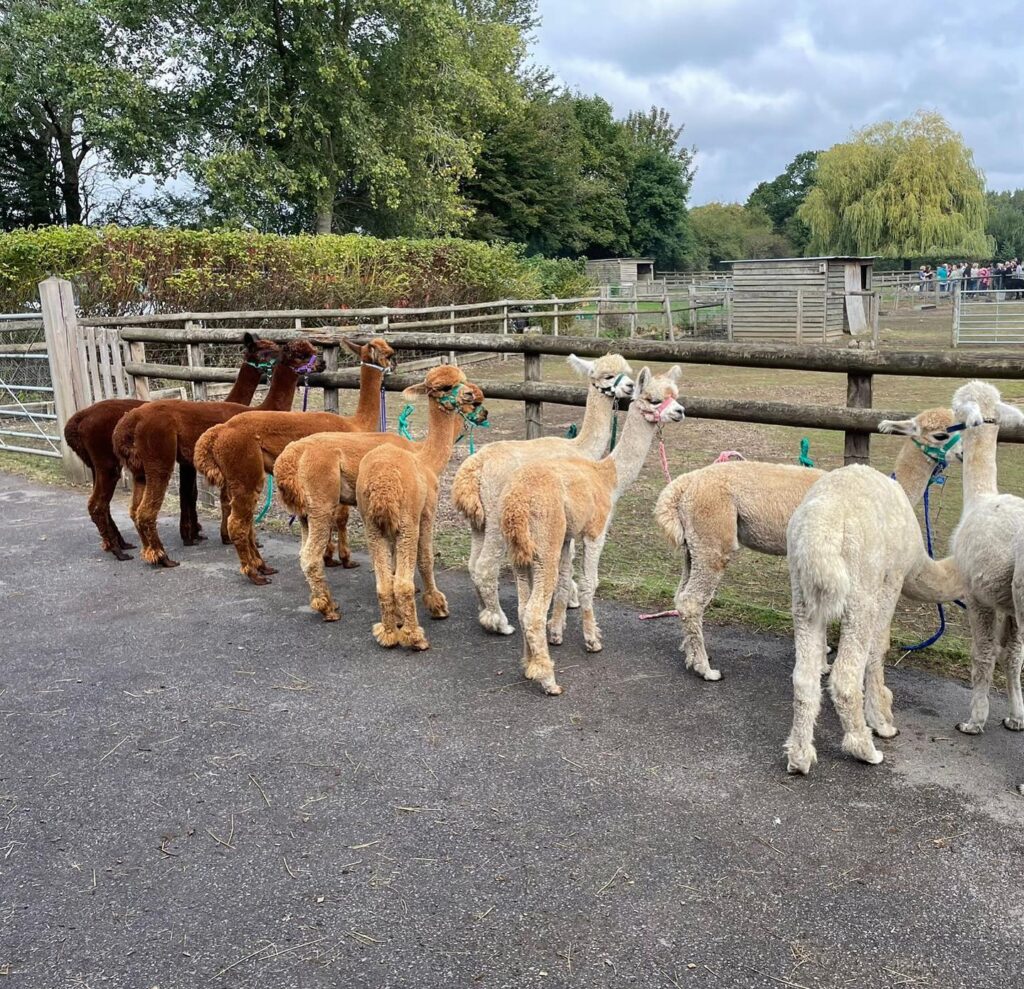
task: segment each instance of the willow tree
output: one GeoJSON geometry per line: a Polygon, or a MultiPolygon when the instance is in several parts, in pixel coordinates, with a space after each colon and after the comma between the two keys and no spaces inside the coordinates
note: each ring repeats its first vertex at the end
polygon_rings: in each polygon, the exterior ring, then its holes
{"type": "Polygon", "coordinates": [[[920,111],[905,121],[880,123],[857,132],[849,142],[836,145],[819,155],[816,182],[797,214],[811,229],[811,252],[907,258],[925,256],[987,256],[992,246],[985,232],[987,214],[984,180],[961,136],[937,113],[920,111]]]}

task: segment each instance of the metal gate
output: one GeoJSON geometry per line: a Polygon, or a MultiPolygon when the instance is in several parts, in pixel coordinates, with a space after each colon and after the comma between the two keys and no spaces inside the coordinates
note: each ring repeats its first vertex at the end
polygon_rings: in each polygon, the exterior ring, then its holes
{"type": "Polygon", "coordinates": [[[953,346],[975,346],[1024,344],[1024,287],[1018,288],[1015,283],[1004,289],[970,290],[958,290],[954,302],[953,346]]]}
{"type": "Polygon", "coordinates": [[[62,456],[53,388],[42,317],[30,314],[0,314],[0,452],[12,452],[58,458],[62,456]]]}

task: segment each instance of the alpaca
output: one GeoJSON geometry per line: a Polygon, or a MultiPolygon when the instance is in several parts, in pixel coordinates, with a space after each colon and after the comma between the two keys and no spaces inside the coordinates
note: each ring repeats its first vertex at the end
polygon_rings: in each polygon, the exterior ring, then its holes
{"type": "Polygon", "coordinates": [[[953,600],[963,592],[963,582],[951,557],[936,562],[928,556],[916,515],[903,489],[892,479],[868,466],[852,465],[828,473],[817,480],[791,517],[787,530],[796,659],[793,675],[794,709],[792,730],[785,745],[789,772],[806,774],[817,759],[812,735],[821,700],[820,678],[826,650],[827,621],[838,619],[842,625],[837,652],[829,680],[829,690],[844,730],[843,751],[873,765],[881,762],[884,756],[874,747],[869,726],[879,737],[890,738],[899,733],[892,719],[891,692],[884,684],[883,663],[893,614],[900,594],[917,601],[938,602],[953,600]]]}
{"type": "Polygon", "coordinates": [[[1000,658],[1005,668],[1010,714],[1002,723],[1008,730],[1024,731],[1024,704],[1021,687],[1022,649],[1021,633],[1024,626],[1024,498],[998,493],[996,467],[997,438],[1000,425],[1018,425],[1024,418],[1020,409],[1002,402],[998,390],[985,382],[975,381],[958,388],[953,397],[953,410],[963,425],[963,508],[961,518],[951,538],[951,553],[966,583],[966,601],[972,637],[972,697],[969,718],[955,727],[964,734],[980,734],[984,729],[989,713],[989,694],[995,665],[1000,658]]]}
{"type": "MultiPolygon", "coordinates": [[[[337,621],[340,616],[324,577],[324,563],[338,506],[356,504],[356,483],[362,459],[374,448],[392,446],[413,453],[419,448],[411,441],[392,433],[318,433],[289,443],[277,459],[273,469],[282,501],[300,519],[302,540],[300,564],[310,588],[310,606],[323,616],[323,621],[337,621]]],[[[436,428],[449,429],[445,422],[454,411],[448,399],[452,382],[451,368],[444,366],[429,370],[420,387],[441,410],[436,428]]],[[[469,388],[462,377],[456,382],[469,388]]]]}
{"type": "MultiPolygon", "coordinates": [[[[331,412],[255,412],[210,428],[196,443],[195,463],[210,483],[221,488],[230,504],[227,530],[240,560],[240,572],[256,585],[266,585],[277,570],[264,562],[257,546],[253,517],[267,473],[273,474],[276,459],[290,442],[314,434],[328,432],[377,432],[380,425],[380,397],[383,377],[395,368],[394,350],[382,338],[376,338],[363,345],[347,339],[342,340],[361,362],[359,398],[355,415],[345,418],[331,412]]],[[[347,537],[348,506],[336,507],[339,555],[343,567],[349,568],[359,565],[352,562],[347,537]]]]}
{"type": "MultiPolygon", "coordinates": [[[[66,423],[64,433],[67,443],[92,472],[93,488],[88,504],[88,511],[100,535],[102,549],[121,561],[133,558],[124,550],[136,548],[123,539],[110,512],[110,506],[121,471],[121,465],[114,450],[113,433],[122,416],[145,403],[135,399],[110,399],[97,402],[74,414],[66,423]]],[[[246,331],[243,338],[245,349],[243,362],[235,382],[225,400],[246,405],[250,403],[265,370],[271,369],[279,356],[279,347],[271,341],[257,338],[246,331]]],[[[195,488],[180,493],[180,528],[183,534],[189,529],[189,520],[194,519],[194,530],[202,540],[195,499],[195,488]]]]}
{"type": "Polygon", "coordinates": [[[562,642],[570,589],[571,564],[570,541],[583,540],[583,569],[579,590],[586,650],[593,652],[602,650],[601,633],[594,616],[593,602],[598,580],[599,560],[618,498],[637,478],[652,442],[664,422],[676,422],[684,419],[684,408],[677,402],[680,368],[675,366],[665,375],[652,376],[648,367],[641,370],[620,442],[611,454],[597,462],[568,457],[531,464],[517,469],[507,481],[499,503],[500,527],[514,566],[524,644],[523,668],[526,679],[537,680],[547,695],[561,694],[547,645],[562,642]],[[545,622],[554,597],[554,610],[545,635],[545,622]]]}
{"type": "Polygon", "coordinates": [[[440,476],[451,457],[456,438],[465,423],[482,424],[488,421],[481,388],[466,381],[464,374],[456,367],[444,366],[433,370],[425,382],[405,390],[405,398],[423,394],[435,400],[429,403],[429,429],[426,441],[410,450],[396,445],[379,445],[364,456],[355,481],[356,502],[364,522],[368,547],[373,561],[381,620],[372,627],[373,636],[382,647],[401,645],[414,650],[425,650],[430,646],[417,615],[413,567],[420,571],[424,605],[436,620],[449,616],[446,596],[437,588],[434,577],[433,530],[440,476]]]}
{"type": "MultiPolygon", "coordinates": [[[[683,551],[683,567],[674,602],[682,625],[685,665],[707,681],[719,681],[722,672],[710,666],[703,635],[703,619],[728,566],[741,546],[769,555],[782,556],[786,554],[786,527],[797,506],[825,471],[799,466],[740,460],[719,462],[681,475],[665,487],[659,497],[653,514],[671,543],[683,551]]],[[[909,420],[880,422],[879,430],[908,436],[896,460],[895,477],[914,505],[922,498],[937,466],[946,463],[946,452],[941,447],[950,443],[949,425],[954,421],[949,409],[930,409],[909,420]]],[[[953,434],[953,443],[959,443],[959,434],[953,434]]]]}
{"type": "MultiPolygon", "coordinates": [[[[116,427],[113,437],[115,452],[134,477],[130,513],[142,543],[141,557],[147,562],[167,567],[178,566],[177,562],[170,559],[159,537],[156,520],[177,461],[182,491],[191,492],[196,482],[193,452],[197,440],[210,426],[239,414],[256,414],[249,406],[224,402],[155,401],[147,403],[127,413],[116,427]]],[[[318,357],[313,344],[303,338],[283,344],[271,379],[269,391],[258,409],[279,409],[291,407],[300,375],[312,369],[318,357]]],[[[193,545],[198,535],[198,518],[190,518],[182,534],[184,545],[193,545]]]]}
{"type": "Polygon", "coordinates": [[[570,456],[593,460],[603,457],[609,446],[614,408],[617,402],[629,398],[633,391],[632,372],[626,360],[617,354],[608,354],[592,362],[570,355],[567,361],[574,370],[587,377],[590,383],[582,427],[576,438],[545,437],[529,440],[491,443],[465,460],[456,473],[452,488],[453,504],[471,524],[471,543],[469,570],[479,598],[479,623],[488,631],[509,635],[514,631],[501,607],[498,590],[499,577],[504,551],[499,524],[488,525],[488,519],[498,520],[498,503],[508,479],[516,469],[530,463],[570,456]]]}

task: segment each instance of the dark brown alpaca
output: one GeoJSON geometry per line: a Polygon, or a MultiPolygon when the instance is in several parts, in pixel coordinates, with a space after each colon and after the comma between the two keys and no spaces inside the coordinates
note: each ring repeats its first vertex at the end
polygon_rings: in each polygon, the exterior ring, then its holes
{"type": "MultiPolygon", "coordinates": [[[[125,414],[145,403],[135,399],[108,399],[93,404],[79,411],[68,420],[64,432],[66,442],[93,473],[93,488],[88,504],[88,511],[100,535],[102,549],[122,561],[133,558],[124,550],[135,548],[123,539],[110,512],[110,506],[121,471],[121,464],[114,450],[113,435],[115,428],[125,414]]],[[[244,338],[244,359],[237,378],[225,401],[249,405],[264,371],[270,369],[277,360],[279,349],[275,343],[245,333],[244,338]]],[[[187,531],[187,519],[196,518],[196,492],[194,486],[191,492],[181,491],[181,531],[187,531]]]]}
{"type": "MultiPolygon", "coordinates": [[[[240,559],[242,573],[257,585],[269,584],[268,575],[277,572],[263,560],[257,546],[253,516],[267,473],[272,473],[276,459],[291,441],[322,432],[370,432],[379,430],[381,388],[384,375],[394,368],[394,352],[384,339],[376,338],[363,345],[344,339],[346,346],[360,358],[361,368],[359,399],[355,415],[348,418],[325,412],[259,412],[213,427],[201,437],[196,446],[195,466],[205,474],[208,481],[226,491],[230,506],[228,531],[240,559]]],[[[344,568],[355,566],[350,556],[347,535],[348,506],[339,506],[335,518],[338,529],[338,553],[344,568]]]]}
{"type": "MultiPolygon", "coordinates": [[[[291,408],[300,374],[311,369],[317,358],[315,347],[308,340],[300,339],[283,344],[271,380],[270,389],[262,404],[255,409],[235,403],[162,401],[148,403],[127,413],[113,432],[115,452],[134,477],[130,513],[142,543],[141,557],[147,562],[168,567],[178,566],[177,562],[170,559],[157,531],[157,520],[176,462],[178,466],[182,490],[191,490],[196,480],[193,453],[196,441],[208,428],[240,414],[253,414],[258,410],[291,408]]],[[[193,545],[198,535],[198,518],[192,517],[182,532],[184,545],[193,545]]]]}

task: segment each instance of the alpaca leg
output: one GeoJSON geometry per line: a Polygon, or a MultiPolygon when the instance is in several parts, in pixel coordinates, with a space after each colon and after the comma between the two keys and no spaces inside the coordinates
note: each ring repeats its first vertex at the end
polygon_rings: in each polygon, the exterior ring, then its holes
{"type": "Polygon", "coordinates": [[[488,631],[500,634],[511,635],[514,631],[501,607],[499,596],[499,584],[500,570],[505,550],[499,526],[495,522],[485,529],[483,536],[483,542],[476,560],[476,567],[471,574],[481,605],[478,619],[482,627],[488,631]]]}
{"type": "Polygon", "coordinates": [[[324,621],[337,621],[340,616],[324,576],[324,549],[330,539],[334,517],[332,511],[313,511],[309,516],[300,519],[302,534],[302,543],[300,551],[300,566],[310,589],[310,606],[323,616],[324,621]]]}
{"type": "Polygon", "coordinates": [[[883,761],[883,755],[875,746],[866,722],[864,710],[864,684],[867,665],[872,652],[880,649],[879,640],[884,641],[885,632],[881,622],[890,623],[893,609],[887,606],[890,600],[894,608],[895,601],[888,589],[879,589],[882,600],[858,601],[845,617],[839,647],[829,680],[829,692],[844,731],[842,751],[870,764],[877,764],[883,761]]]}
{"type": "Polygon", "coordinates": [[[721,672],[711,667],[706,649],[703,631],[703,616],[716,593],[725,569],[731,557],[731,553],[712,552],[702,551],[701,545],[684,546],[685,565],[675,596],[675,604],[679,614],[683,635],[680,650],[684,653],[686,669],[692,669],[707,682],[721,680],[721,672]]]}
{"type": "Polygon", "coordinates": [[[979,734],[983,732],[989,711],[989,695],[997,653],[996,630],[996,613],[971,601],[967,607],[972,637],[972,696],[969,720],[956,725],[957,730],[966,734],[979,734]]]}
{"type": "Polygon", "coordinates": [[[579,583],[585,647],[588,652],[598,652],[602,650],[601,631],[596,622],[593,603],[598,581],[598,572],[600,559],[606,535],[602,532],[597,538],[583,537],[583,571],[579,583]]]}
{"type": "Polygon", "coordinates": [[[560,645],[563,640],[566,621],[566,610],[570,603],[573,584],[572,577],[572,563],[573,541],[569,541],[563,544],[560,556],[552,613],[547,625],[548,642],[552,645],[560,645]]]}
{"type": "Polygon", "coordinates": [[[226,484],[219,491],[220,513],[221,511],[220,536],[223,545],[230,545],[232,542],[228,527],[228,520],[230,512],[230,501],[226,484]]]}
{"type": "Polygon", "coordinates": [[[523,568],[513,565],[513,571],[515,579],[517,595],[517,612],[521,628],[523,632],[523,653],[521,659],[521,666],[524,671],[529,667],[531,660],[531,655],[528,638],[525,634],[525,619],[526,609],[532,589],[532,567],[523,568]]]}
{"type": "Polygon", "coordinates": [[[521,619],[528,650],[529,659],[524,670],[525,678],[538,682],[547,695],[557,695],[562,693],[562,688],[556,683],[554,667],[549,654],[546,631],[546,622],[558,576],[559,554],[557,546],[551,546],[550,551],[533,565],[531,590],[521,619]]]}
{"type": "Polygon", "coordinates": [[[348,535],[348,524],[351,508],[347,505],[338,505],[335,510],[334,523],[337,529],[337,550],[339,563],[335,564],[333,557],[329,557],[325,551],[324,562],[327,566],[339,565],[345,569],[351,569],[358,568],[360,564],[352,560],[348,535]]]}
{"type": "Polygon", "coordinates": [[[1002,615],[1001,649],[1007,685],[1007,691],[1010,713],[1002,722],[1003,726],[1009,730],[1016,731],[1024,730],[1024,698],[1022,694],[1021,683],[1022,661],[1024,657],[1021,629],[1014,616],[1002,615]]]}
{"type": "Polygon", "coordinates": [[[569,546],[570,561],[569,564],[569,572],[570,592],[567,607],[573,610],[580,608],[579,588],[577,583],[573,577],[572,572],[573,562],[575,558],[575,540],[571,540],[569,546]]]}
{"type": "Polygon", "coordinates": [[[147,476],[144,492],[136,511],[135,520],[143,547],[140,555],[146,562],[170,568],[178,566],[177,562],[170,559],[160,539],[157,526],[157,520],[170,480],[170,474],[166,472],[149,472],[147,476]]]}
{"type": "Polygon", "coordinates": [[[367,543],[374,569],[381,621],[373,625],[372,633],[378,644],[386,648],[391,648],[399,644],[398,616],[394,593],[394,554],[389,541],[372,522],[366,521],[365,526],[367,543]]]}
{"type": "Polygon", "coordinates": [[[206,538],[201,535],[197,508],[198,498],[198,485],[196,469],[192,464],[179,460],[179,532],[184,546],[191,546],[206,538]]]}
{"type": "Polygon", "coordinates": [[[123,561],[131,558],[122,549],[123,540],[110,513],[110,505],[116,486],[120,470],[111,471],[99,469],[93,471],[93,488],[88,504],[89,514],[100,535],[102,549],[114,555],[116,559],[123,561]]]}
{"type": "Polygon", "coordinates": [[[419,623],[416,604],[416,592],[414,576],[416,567],[419,542],[419,531],[415,525],[411,525],[399,534],[395,550],[394,595],[401,625],[399,632],[399,643],[408,648],[419,651],[429,649],[429,644],[424,630],[419,623]]]}
{"type": "Polygon", "coordinates": [[[259,495],[247,489],[230,492],[230,512],[228,520],[228,530],[229,536],[234,545],[240,561],[240,571],[253,583],[261,586],[271,582],[261,571],[260,565],[262,561],[252,539],[252,520],[259,495]]]}
{"type": "Polygon", "coordinates": [[[450,616],[446,597],[437,587],[435,582],[433,541],[434,513],[430,512],[421,517],[417,557],[417,564],[422,586],[424,605],[434,619],[444,619],[450,616]]]}
{"type": "Polygon", "coordinates": [[[810,614],[798,598],[798,592],[794,587],[793,614],[795,653],[795,663],[792,676],[793,690],[793,721],[791,731],[784,747],[788,760],[787,770],[791,773],[807,774],[818,759],[813,741],[814,729],[821,701],[820,661],[826,645],[826,624],[822,616],[810,614]]]}
{"type": "Polygon", "coordinates": [[[900,733],[894,722],[892,703],[892,692],[884,683],[884,661],[890,646],[890,626],[888,623],[877,638],[876,643],[869,656],[865,679],[865,720],[876,736],[883,738],[892,738],[900,733]]]}
{"type": "Polygon", "coordinates": [[[478,602],[478,610],[483,609],[483,601],[478,588],[473,577],[476,571],[479,557],[483,544],[483,531],[471,525],[470,532],[471,539],[468,563],[468,570],[474,583],[474,589],[476,593],[478,602]]]}

